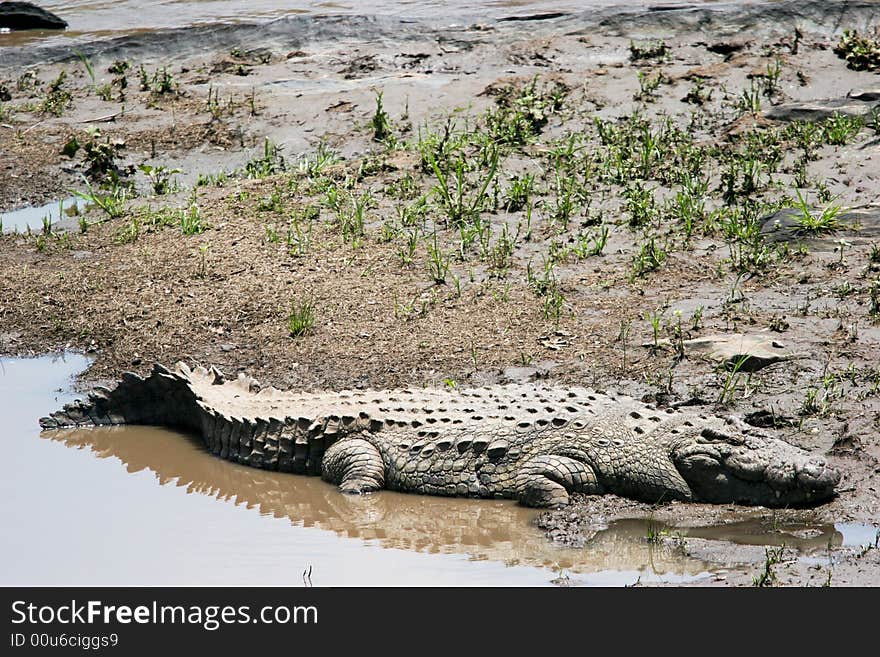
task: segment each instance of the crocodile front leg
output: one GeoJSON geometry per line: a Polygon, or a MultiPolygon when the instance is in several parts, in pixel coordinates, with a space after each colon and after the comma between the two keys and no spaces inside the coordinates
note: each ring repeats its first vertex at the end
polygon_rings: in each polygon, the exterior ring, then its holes
{"type": "Polygon", "coordinates": [[[589,465],[569,457],[553,455],[540,455],[532,458],[525,462],[517,474],[515,482],[516,499],[524,506],[537,507],[557,507],[566,506],[569,502],[569,494],[575,492],[590,494],[600,494],[602,489],[593,470],[589,465]]]}
{"type": "Polygon", "coordinates": [[[349,494],[364,494],[382,489],[385,485],[385,465],[379,450],[369,441],[359,438],[344,438],[331,446],[325,453],[322,463],[322,479],[338,485],[341,492],[349,494]]]}

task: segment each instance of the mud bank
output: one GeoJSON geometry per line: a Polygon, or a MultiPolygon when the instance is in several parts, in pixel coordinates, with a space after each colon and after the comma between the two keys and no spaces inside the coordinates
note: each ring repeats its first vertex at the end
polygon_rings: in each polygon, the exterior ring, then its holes
{"type": "Polygon", "coordinates": [[[607,528],[622,523],[643,523],[640,536],[643,542],[674,550],[680,556],[703,561],[709,575],[689,583],[700,586],[877,586],[880,528],[877,524],[835,521],[840,512],[834,503],[813,509],[791,510],[750,509],[728,505],[706,505],[684,504],[649,505],[610,496],[598,497],[580,497],[567,508],[543,513],[534,521],[556,545],[591,550],[591,542],[607,528]]]}
{"type": "MultiPolygon", "coordinates": [[[[736,413],[804,448],[827,455],[845,473],[838,499],[808,513],[816,523],[879,523],[880,445],[880,251],[876,239],[880,142],[875,107],[876,72],[852,69],[836,51],[844,31],[877,25],[878,3],[781,2],[619,14],[597,12],[537,21],[500,21],[455,28],[387,18],[288,18],[261,26],[221,26],[123,37],[79,46],[89,66],[63,47],[25,48],[0,62],[0,82],[9,99],[0,103],[0,209],[42,205],[76,191],[93,196],[94,207],[75,218],[73,231],[45,227],[0,238],[0,352],[23,355],[74,346],[95,358],[83,385],[183,359],[246,372],[280,388],[452,386],[545,378],[626,392],[660,405],[703,405],[708,412],[736,413]],[[691,348],[693,339],[754,335],[797,356],[740,363],[691,348]],[[804,121],[803,106],[838,107],[861,103],[855,116],[826,111],[804,121]]],[[[629,511],[675,524],[769,517],[769,512],[675,504],[629,511]]],[[[589,534],[596,503],[618,518],[617,500],[585,500],[539,522],[559,541],[589,534]]],[[[875,551],[832,544],[832,583],[879,583],[875,551]]],[[[764,548],[746,557],[710,542],[699,558],[744,566],[743,584],[764,568],[764,548]]],[[[784,561],[776,583],[811,584],[818,573],[784,561]]],[[[803,522],[805,511],[779,511],[771,522],[803,522]]]]}

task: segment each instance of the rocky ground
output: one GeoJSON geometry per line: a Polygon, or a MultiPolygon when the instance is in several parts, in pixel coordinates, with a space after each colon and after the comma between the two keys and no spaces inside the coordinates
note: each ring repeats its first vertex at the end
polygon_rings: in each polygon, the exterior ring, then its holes
{"type": "MultiPolygon", "coordinates": [[[[93,207],[56,225],[0,237],[0,353],[20,355],[75,348],[96,357],[84,384],[184,359],[247,372],[278,387],[466,386],[498,381],[547,379],[621,390],[661,405],[700,405],[713,412],[737,413],[831,459],[845,474],[837,500],[809,512],[703,508],[684,504],[648,506],[610,498],[582,500],[538,520],[554,540],[577,543],[598,518],[653,516],[671,524],[718,523],[753,515],[775,521],[880,522],[880,238],[880,85],[871,55],[845,60],[859,48],[837,49],[844,30],[878,18],[868,11],[833,29],[818,15],[796,13],[714,18],[691,31],[692,15],[591,23],[588,16],[426,29],[363,24],[339,37],[326,24],[309,39],[282,40],[278,26],[259,49],[246,42],[201,52],[126,41],[81,50],[81,56],[23,54],[18,65],[0,63],[0,206],[4,211],[84,193],[93,207]]],[[[825,565],[694,537],[682,548],[733,568],[721,584],[792,583],[853,584],[880,584],[876,548],[832,547],[825,565]]]]}

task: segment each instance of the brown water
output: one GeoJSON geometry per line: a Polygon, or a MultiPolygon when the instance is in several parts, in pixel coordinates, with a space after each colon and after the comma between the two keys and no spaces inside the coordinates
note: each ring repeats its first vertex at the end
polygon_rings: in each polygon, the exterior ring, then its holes
{"type": "MultiPolygon", "coordinates": [[[[232,464],[207,454],[193,437],[153,427],[120,427],[39,433],[37,418],[68,400],[71,377],[89,363],[80,355],[0,361],[0,415],[4,457],[0,462],[0,522],[5,536],[0,544],[0,585],[197,585],[302,585],[303,571],[311,568],[313,585],[546,585],[562,573],[573,583],[615,585],[656,581],[680,582],[709,575],[709,567],[670,548],[650,544],[646,520],[618,521],[599,531],[583,550],[553,546],[531,522],[536,512],[505,501],[447,499],[385,492],[363,497],[344,496],[317,478],[267,472],[232,464]]],[[[856,529],[829,525],[814,527],[805,535],[799,527],[767,527],[748,522],[723,527],[680,530],[687,535],[757,544],[785,544],[808,552],[863,539],[856,529]]]]}
{"type": "Polygon", "coordinates": [[[491,19],[560,12],[573,13],[596,7],[626,7],[693,4],[706,4],[714,0],[689,0],[685,2],[674,2],[670,0],[641,0],[635,3],[622,0],[589,0],[582,2],[571,0],[481,0],[465,3],[454,0],[372,0],[368,2],[346,1],[328,2],[312,0],[296,0],[292,2],[276,0],[172,0],[44,0],[37,4],[55,13],[68,22],[70,28],[64,33],[55,32],[0,34],[0,46],[21,45],[37,40],[59,40],[80,37],[105,37],[146,30],[155,30],[223,22],[230,23],[268,20],[294,15],[380,15],[424,19],[439,19],[453,23],[484,18],[491,19]]]}

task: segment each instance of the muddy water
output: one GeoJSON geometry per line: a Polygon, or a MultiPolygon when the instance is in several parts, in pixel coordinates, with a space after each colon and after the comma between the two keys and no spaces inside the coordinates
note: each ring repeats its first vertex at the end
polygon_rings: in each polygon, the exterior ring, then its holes
{"type": "Polygon", "coordinates": [[[545,14],[578,12],[593,7],[645,7],[661,5],[706,4],[713,0],[690,0],[684,4],[665,0],[643,0],[634,3],[621,0],[588,0],[584,2],[569,0],[481,0],[464,4],[455,0],[372,0],[368,2],[304,0],[289,2],[278,0],[251,0],[247,3],[235,0],[117,0],[110,2],[99,0],[43,0],[39,5],[57,14],[69,23],[69,29],[63,34],[57,32],[0,34],[0,46],[30,43],[37,39],[52,39],[57,41],[65,38],[114,36],[127,33],[223,22],[252,22],[294,15],[327,15],[332,14],[355,15],[379,15],[455,21],[480,18],[493,19],[545,14]]]}
{"type": "MultiPolygon", "coordinates": [[[[5,529],[0,548],[0,585],[101,584],[302,585],[303,571],[311,568],[312,585],[544,585],[561,576],[574,584],[618,585],[654,581],[681,582],[709,576],[712,568],[669,547],[648,542],[649,525],[644,519],[617,521],[597,533],[583,550],[555,547],[531,523],[535,512],[504,501],[456,500],[385,492],[365,497],[345,497],[320,479],[261,471],[229,463],[207,454],[196,439],[168,430],[149,427],[121,427],[39,433],[36,419],[71,398],[71,377],[88,366],[85,357],[70,355],[58,358],[0,360],[0,411],[4,459],[0,460],[0,525],[5,529]]],[[[692,536],[761,545],[787,544],[809,554],[831,545],[868,543],[871,538],[860,526],[772,527],[746,522],[720,527],[683,529],[651,527],[692,536]]]]}

